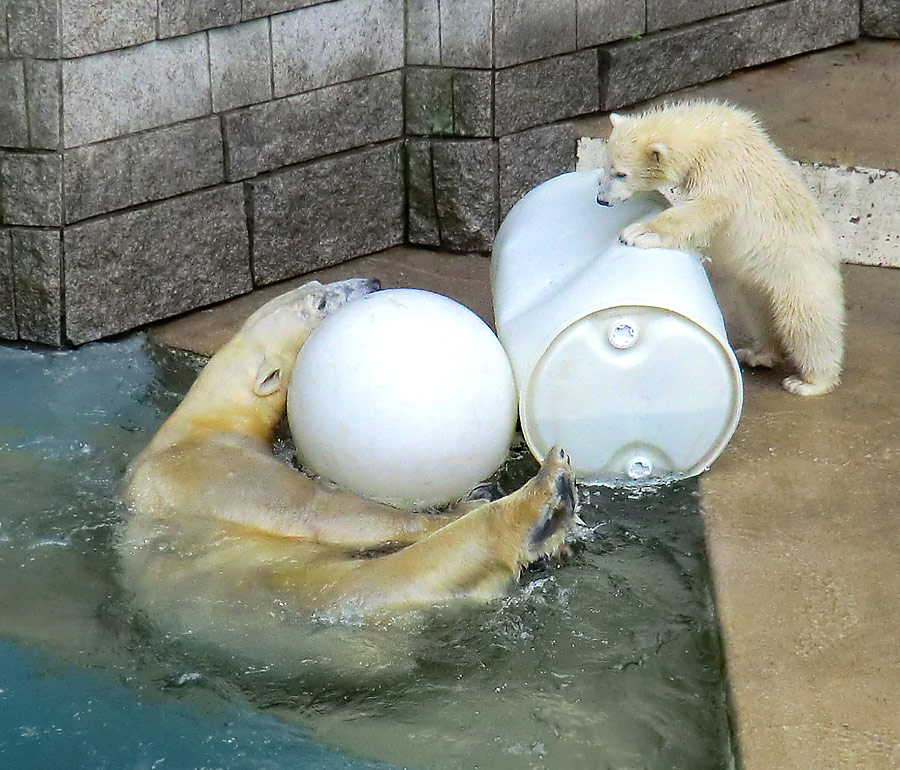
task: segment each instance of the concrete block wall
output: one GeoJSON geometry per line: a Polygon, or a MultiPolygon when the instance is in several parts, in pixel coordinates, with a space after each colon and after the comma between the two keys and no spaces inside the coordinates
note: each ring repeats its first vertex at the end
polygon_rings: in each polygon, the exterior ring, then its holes
{"type": "MultiPolygon", "coordinates": [[[[854,39],[859,33],[861,0],[208,0],[0,0],[0,337],[60,345],[105,337],[323,266],[405,242],[468,251],[488,252],[500,220],[519,196],[540,181],[575,166],[575,137],[567,121],[574,116],[616,108],[743,67],[854,39]]],[[[897,19],[895,0],[862,0],[863,18],[884,34],[897,19]]]]}
{"type": "Polygon", "coordinates": [[[403,151],[404,0],[0,0],[0,336],[57,345],[97,339],[243,293],[262,285],[405,241],[405,174],[403,151]]]}

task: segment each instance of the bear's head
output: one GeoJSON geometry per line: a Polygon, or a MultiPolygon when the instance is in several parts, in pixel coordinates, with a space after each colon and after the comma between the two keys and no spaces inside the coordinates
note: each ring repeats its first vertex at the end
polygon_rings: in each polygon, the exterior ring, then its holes
{"type": "Polygon", "coordinates": [[[324,284],[312,281],[265,304],[249,317],[230,345],[241,351],[231,359],[246,362],[248,383],[254,395],[260,398],[282,401],[286,398],[288,380],[299,350],[320,321],[350,300],[364,296],[380,288],[379,281],[359,278],[324,284]]]}
{"type": "Polygon", "coordinates": [[[601,167],[597,200],[601,205],[608,206],[623,202],[635,193],[653,191],[671,184],[668,171],[670,150],[667,144],[654,138],[652,134],[648,134],[646,125],[641,119],[612,113],[609,117],[613,128],[606,145],[604,165],[601,167]]]}

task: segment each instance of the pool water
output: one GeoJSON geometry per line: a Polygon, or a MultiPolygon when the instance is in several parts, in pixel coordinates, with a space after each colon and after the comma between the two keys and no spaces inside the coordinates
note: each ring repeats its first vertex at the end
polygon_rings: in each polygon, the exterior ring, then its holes
{"type": "MultiPolygon", "coordinates": [[[[581,487],[579,513],[588,525],[572,534],[568,559],[528,570],[508,598],[483,606],[436,610],[383,629],[346,629],[346,633],[397,651],[397,666],[381,666],[377,676],[339,675],[306,656],[288,669],[251,663],[229,649],[213,650],[157,627],[133,607],[119,583],[114,541],[123,513],[115,492],[126,467],[186,391],[202,362],[191,356],[160,349],[138,335],[69,352],[0,347],[0,711],[0,767],[108,768],[452,768],[589,770],[726,770],[734,765],[721,651],[705,558],[697,486],[694,480],[643,492],[581,487]]],[[[518,447],[493,482],[502,492],[510,492],[536,471],[536,463],[518,447]]]]}

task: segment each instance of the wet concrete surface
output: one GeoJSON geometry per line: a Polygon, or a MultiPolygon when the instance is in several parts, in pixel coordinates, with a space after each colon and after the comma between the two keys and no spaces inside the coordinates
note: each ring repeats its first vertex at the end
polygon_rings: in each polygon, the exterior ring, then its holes
{"type": "Polygon", "coordinates": [[[900,270],[886,268],[844,266],[848,311],[846,363],[841,387],[825,397],[799,398],[780,389],[781,372],[753,371],[744,373],[745,403],[740,425],[728,448],[701,480],[708,546],[722,627],[739,744],[745,770],[838,770],[888,770],[900,767],[900,528],[900,270]]]}

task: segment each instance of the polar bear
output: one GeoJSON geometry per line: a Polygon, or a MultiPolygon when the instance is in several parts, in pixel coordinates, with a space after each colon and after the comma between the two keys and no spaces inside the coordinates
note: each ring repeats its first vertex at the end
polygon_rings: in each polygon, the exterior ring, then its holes
{"type": "Polygon", "coordinates": [[[609,115],[613,128],[607,144],[607,162],[601,173],[598,202],[608,206],[624,200],[637,191],[672,190],[685,199],[650,220],[629,225],[620,233],[623,243],[644,248],[661,247],[699,251],[737,280],[742,292],[753,347],[736,351],[739,359],[750,366],[776,366],[784,354],[799,372],[782,380],[785,390],[798,395],[829,393],[839,382],[843,353],[844,300],[837,245],[809,192],[751,113],[724,103],[699,101],[669,105],[635,116],[609,115]]]}
{"type": "Polygon", "coordinates": [[[373,282],[357,279],[325,285],[313,282],[278,297],[254,312],[235,336],[211,358],[184,399],[128,469],[123,494],[129,510],[118,545],[125,583],[152,618],[165,628],[215,642],[222,636],[257,652],[288,625],[272,621],[273,613],[362,620],[424,606],[500,597],[524,565],[559,549],[574,517],[575,488],[566,453],[553,449],[537,475],[518,491],[494,502],[474,501],[445,513],[409,512],[353,496],[299,472],[272,455],[273,436],[285,412],[288,378],[298,351],[316,324],[337,306],[375,289],[373,282]],[[228,624],[229,616],[244,612],[241,632],[228,624]]]}

